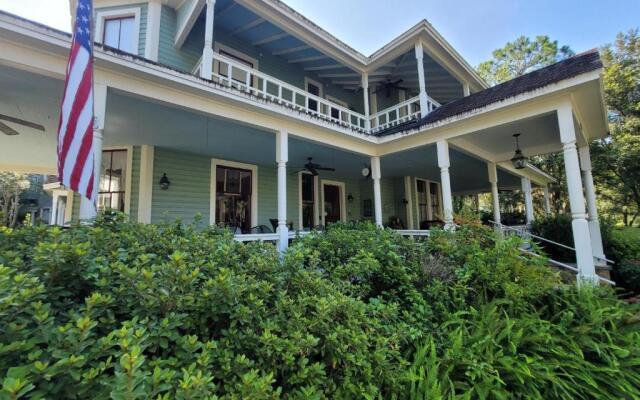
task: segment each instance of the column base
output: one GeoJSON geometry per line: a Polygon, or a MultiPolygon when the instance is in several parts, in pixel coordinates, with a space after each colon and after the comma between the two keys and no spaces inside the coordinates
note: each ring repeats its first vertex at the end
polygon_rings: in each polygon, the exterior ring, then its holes
{"type": "Polygon", "coordinates": [[[288,228],[286,224],[279,224],[277,229],[278,237],[278,252],[283,253],[287,250],[288,246],[288,240],[289,232],[288,228]]]}
{"type": "Polygon", "coordinates": [[[597,277],[594,262],[588,223],[585,218],[573,218],[572,226],[574,242],[574,246],[576,250],[576,256],[577,266],[579,270],[578,275],[578,281],[585,280],[591,280],[595,279],[597,282],[597,277]]]}

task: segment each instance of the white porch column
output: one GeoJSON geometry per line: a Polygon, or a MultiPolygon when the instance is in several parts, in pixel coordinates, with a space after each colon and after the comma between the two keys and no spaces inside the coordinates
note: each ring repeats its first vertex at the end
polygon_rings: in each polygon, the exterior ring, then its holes
{"type": "Polygon", "coordinates": [[[381,189],[380,184],[381,174],[380,161],[380,157],[376,156],[371,157],[371,176],[373,181],[374,207],[375,224],[381,227],[383,226],[382,217],[382,210],[381,189]]]}
{"type": "Polygon", "coordinates": [[[493,220],[497,223],[501,223],[501,218],[499,200],[498,182],[497,173],[497,168],[495,162],[487,162],[488,170],[489,181],[491,185],[492,200],[493,206],[493,220]]]}
{"type": "Polygon", "coordinates": [[[583,194],[578,155],[576,147],[576,136],[572,110],[570,102],[559,107],[557,111],[561,141],[563,144],[565,169],[572,217],[572,227],[578,270],[578,283],[585,282],[589,282],[593,283],[597,282],[588,223],[583,194]]]}
{"type": "Polygon", "coordinates": [[[419,97],[421,113],[421,117],[425,116],[429,113],[428,106],[428,98],[426,88],[423,60],[423,50],[422,43],[419,42],[415,44],[415,53],[417,64],[419,84],[419,97]]]}
{"type": "Polygon", "coordinates": [[[532,223],[534,219],[533,201],[532,196],[532,191],[531,182],[529,178],[523,177],[521,179],[521,183],[525,206],[526,216],[526,222],[528,225],[532,223]]]}
{"type": "Polygon", "coordinates": [[[470,95],[470,87],[468,83],[465,82],[462,84],[463,88],[463,96],[465,97],[470,95]]]}
{"type": "Polygon", "coordinates": [[[544,208],[546,216],[550,216],[551,214],[550,193],[548,184],[543,187],[544,203],[544,208]]]}
{"type": "Polygon", "coordinates": [[[200,77],[207,79],[211,79],[213,70],[213,54],[214,56],[213,45],[214,17],[215,0],[206,0],[206,8],[205,31],[204,45],[200,70],[200,77]]]}
{"type": "Polygon", "coordinates": [[[365,129],[368,131],[370,128],[370,115],[369,94],[369,90],[368,73],[362,73],[362,77],[363,99],[364,103],[365,125],[365,129]]]}
{"type": "Polygon", "coordinates": [[[147,20],[145,42],[145,48],[144,57],[153,61],[157,61],[158,59],[159,42],[161,13],[162,5],[161,0],[150,0],[147,9],[147,20]]]}
{"type": "Polygon", "coordinates": [[[603,247],[602,239],[596,202],[596,197],[592,174],[592,166],[590,157],[589,146],[587,145],[579,148],[580,164],[582,171],[588,215],[589,230],[593,254],[594,256],[600,259],[596,260],[596,264],[602,264],[605,257],[603,247]]]}
{"type": "Polygon", "coordinates": [[[79,220],[87,220],[94,219],[97,214],[97,193],[99,189],[101,171],[102,149],[104,127],[106,108],[107,86],[99,83],[95,83],[93,88],[94,98],[94,112],[93,135],[93,147],[92,147],[94,163],[94,191],[96,194],[96,203],[93,203],[82,194],[81,197],[79,216],[79,220]]]}
{"type": "Polygon", "coordinates": [[[277,232],[279,237],[278,242],[278,248],[281,253],[285,251],[288,247],[288,231],[286,210],[286,181],[287,175],[286,168],[286,164],[288,160],[288,132],[284,130],[280,130],[276,136],[276,151],[277,173],[277,183],[278,223],[277,232]]]}
{"type": "Polygon", "coordinates": [[[437,151],[438,163],[441,173],[441,184],[445,227],[453,227],[453,205],[450,180],[449,167],[450,167],[449,150],[448,142],[445,140],[441,140],[437,142],[437,151]]]}

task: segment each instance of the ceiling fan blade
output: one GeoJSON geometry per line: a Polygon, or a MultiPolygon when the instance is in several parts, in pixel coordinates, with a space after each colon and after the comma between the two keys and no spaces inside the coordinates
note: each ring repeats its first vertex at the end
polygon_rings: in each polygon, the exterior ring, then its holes
{"type": "Polygon", "coordinates": [[[1,131],[7,135],[12,136],[18,135],[20,133],[2,122],[0,122],[0,131],[1,131]]]}
{"type": "Polygon", "coordinates": [[[316,167],[314,168],[318,170],[329,171],[335,171],[335,168],[327,167],[316,167]]]}
{"type": "Polygon", "coordinates": [[[0,120],[5,120],[14,123],[26,126],[34,129],[39,130],[44,132],[45,130],[44,126],[32,122],[17,118],[8,116],[6,115],[0,114],[0,120]]]}

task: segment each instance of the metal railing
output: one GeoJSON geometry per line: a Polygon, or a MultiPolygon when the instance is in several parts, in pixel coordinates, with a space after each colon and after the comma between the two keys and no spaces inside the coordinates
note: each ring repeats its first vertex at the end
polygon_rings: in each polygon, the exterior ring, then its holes
{"type": "MultiPolygon", "coordinates": [[[[501,223],[490,220],[488,221],[499,229],[500,229],[504,236],[517,236],[527,240],[548,243],[577,253],[575,248],[537,235],[531,233],[528,225],[508,226],[501,223]]],[[[548,262],[554,266],[570,270],[576,273],[580,273],[577,267],[549,258],[548,257],[548,262]]],[[[525,248],[520,248],[521,251],[527,254],[537,257],[541,257],[542,256],[525,248]]],[[[615,282],[604,277],[598,276],[598,279],[611,285],[615,285],[615,282]]],[[[610,264],[614,264],[613,261],[603,257],[593,256],[594,259],[604,261],[610,264]]]]}

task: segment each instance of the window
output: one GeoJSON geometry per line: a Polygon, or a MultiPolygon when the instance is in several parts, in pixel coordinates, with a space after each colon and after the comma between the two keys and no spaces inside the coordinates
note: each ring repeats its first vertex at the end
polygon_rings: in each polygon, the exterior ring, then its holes
{"type": "Polygon", "coordinates": [[[301,179],[302,223],[303,229],[310,229],[314,227],[315,215],[315,178],[312,174],[306,173],[301,173],[301,179]]]}
{"type": "MultiPolygon", "coordinates": [[[[246,59],[230,52],[220,49],[218,54],[220,54],[250,68],[254,69],[254,63],[246,59]]],[[[235,81],[245,84],[246,82],[246,73],[238,68],[231,67],[231,78],[235,81]]],[[[227,77],[229,73],[229,65],[220,62],[218,67],[220,75],[227,77]]],[[[252,81],[253,81],[254,77],[251,77],[252,81]]]]}
{"type": "Polygon", "coordinates": [[[132,54],[137,53],[137,38],[134,36],[135,32],[135,16],[127,16],[125,17],[105,18],[104,22],[103,37],[103,44],[132,54]]]}
{"type": "MultiPolygon", "coordinates": [[[[318,97],[322,97],[322,88],[321,84],[310,79],[306,78],[305,80],[306,84],[306,88],[307,92],[318,97]]],[[[318,105],[318,101],[314,99],[308,98],[307,103],[308,108],[313,111],[319,111],[318,105]]]]}
{"type": "Polygon", "coordinates": [[[224,166],[216,166],[216,215],[215,222],[222,225],[229,226],[232,230],[244,233],[249,233],[251,229],[251,208],[252,186],[252,171],[224,166]]]}
{"type": "Polygon", "coordinates": [[[127,168],[127,149],[118,149],[116,150],[106,150],[102,152],[102,163],[100,173],[100,179],[98,201],[98,208],[101,210],[110,209],[124,212],[125,208],[125,199],[127,168]]]}
{"type": "MultiPolygon", "coordinates": [[[[344,122],[348,122],[348,117],[346,114],[342,115],[342,119],[340,113],[340,109],[339,109],[335,107],[331,107],[330,109],[330,113],[331,117],[332,118],[344,121],[344,122]]],[[[325,97],[331,102],[341,106],[345,108],[349,108],[348,104],[347,103],[343,101],[328,95],[325,97]]]]}

